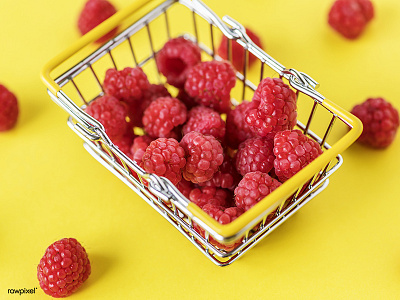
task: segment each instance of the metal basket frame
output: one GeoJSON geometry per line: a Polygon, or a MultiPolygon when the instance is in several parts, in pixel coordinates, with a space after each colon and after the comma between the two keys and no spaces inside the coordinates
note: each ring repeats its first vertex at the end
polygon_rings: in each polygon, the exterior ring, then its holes
{"type": "MultiPolygon", "coordinates": [[[[221,19],[199,0],[167,0],[151,10],[115,37],[54,79],[50,74],[54,68],[84,46],[93,41],[141,6],[137,5],[101,25],[81,41],[45,67],[42,77],[47,86],[51,99],[69,113],[68,126],[83,139],[85,149],[104,166],[133,190],[171,224],[216,265],[225,266],[235,261],[286,220],[305,204],[327,187],[331,175],[339,168],[343,161],[339,153],[351,144],[361,132],[360,122],[351,115],[337,107],[314,89],[318,86],[316,81],[306,74],[293,69],[286,68],[253,43],[247,35],[243,26],[227,15],[221,19]],[[228,37],[228,49],[232,47],[231,43],[238,43],[246,50],[244,58],[245,64],[244,69],[236,74],[238,82],[243,84],[242,101],[247,90],[255,91],[256,85],[247,79],[247,65],[249,52],[253,54],[261,61],[260,82],[264,77],[264,67],[270,68],[294,88],[298,96],[303,93],[314,103],[306,122],[297,121],[297,127],[318,142],[324,150],[324,159],[311,164],[304,169],[315,167],[307,174],[302,170],[277,190],[287,187],[280,196],[276,196],[268,206],[260,207],[251,218],[230,230],[226,230],[187,199],[165,178],[147,173],[118,149],[106,135],[102,124],[85,113],[83,108],[95,98],[103,94],[103,88],[93,66],[102,57],[109,56],[115,68],[119,70],[113,55],[114,50],[124,42],[128,42],[135,65],[144,66],[154,59],[158,49],[154,49],[150,24],[154,19],[164,16],[167,37],[171,38],[169,27],[169,9],[175,5],[185,5],[193,16],[194,35],[185,34],[185,38],[189,38],[198,43],[204,53],[211,59],[220,59],[216,53],[214,32],[215,28],[228,37]],[[81,91],[84,87],[78,86],[74,79],[85,70],[89,70],[99,87],[99,94],[93,99],[85,99],[81,91]],[[137,61],[131,37],[145,27],[151,51],[150,55],[141,61],[137,61]],[[318,107],[322,107],[330,113],[331,117],[329,124],[321,138],[310,130],[311,123],[318,107]],[[349,127],[349,132],[334,146],[335,152],[326,141],[337,119],[349,127]],[[197,21],[199,17],[210,23],[211,50],[199,41],[197,21]],[[82,101],[82,105],[78,106],[62,89],[67,84],[72,84],[82,101]],[[228,252],[218,247],[218,243],[231,244],[240,240],[241,244],[228,252]],[[194,221],[206,232],[201,235],[193,226],[194,221]]],[[[274,192],[260,202],[265,202],[267,198],[273,197],[274,192]]]]}

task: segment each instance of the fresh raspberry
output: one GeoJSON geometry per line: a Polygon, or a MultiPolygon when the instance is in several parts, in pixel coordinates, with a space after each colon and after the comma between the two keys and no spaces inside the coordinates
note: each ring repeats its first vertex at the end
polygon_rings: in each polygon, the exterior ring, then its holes
{"type": "Polygon", "coordinates": [[[14,127],[17,121],[19,112],[18,103],[17,99],[13,93],[9,91],[6,87],[0,84],[0,132],[9,130],[14,127]]]}
{"type": "Polygon", "coordinates": [[[268,174],[257,171],[253,172],[247,173],[239,183],[234,192],[235,194],[235,200],[236,206],[245,210],[246,211],[248,210],[281,185],[281,183],[268,175],[268,174]]]}
{"type": "Polygon", "coordinates": [[[156,175],[165,177],[171,181],[175,185],[181,180],[182,176],[182,169],[186,166],[185,152],[184,150],[175,139],[169,138],[159,138],[149,144],[142,158],[142,162],[141,167],[147,172],[156,174],[156,175]]]}
{"type": "Polygon", "coordinates": [[[180,89],[177,96],[175,97],[178,99],[182,102],[184,103],[188,110],[189,110],[198,105],[195,100],[195,99],[189,96],[184,89],[180,89]]]}
{"type": "Polygon", "coordinates": [[[211,135],[206,135],[196,132],[190,132],[183,137],[180,144],[184,149],[186,154],[186,166],[183,172],[183,176],[185,179],[194,183],[200,183],[211,179],[222,163],[224,158],[222,145],[211,135]]]}
{"type": "Polygon", "coordinates": [[[225,123],[222,119],[219,113],[210,108],[202,106],[197,106],[190,110],[188,117],[188,121],[186,123],[183,127],[183,133],[184,135],[192,131],[199,132],[203,134],[208,134],[213,136],[222,142],[224,140],[225,132],[225,123]]]}
{"type": "Polygon", "coordinates": [[[182,194],[188,199],[189,199],[190,192],[195,188],[195,186],[192,182],[188,181],[183,178],[182,178],[180,182],[179,182],[175,185],[182,194]]]}
{"type": "Polygon", "coordinates": [[[399,113],[390,103],[381,98],[368,98],[365,102],[354,107],[351,112],[361,120],[363,124],[363,131],[358,140],[361,143],[377,148],[384,148],[390,145],[395,138],[399,125],[399,113]]]}
{"type": "MultiPolygon", "coordinates": [[[[90,0],[86,2],[86,3],[78,19],[78,27],[82,35],[86,34],[88,32],[110,17],[116,13],[116,9],[110,2],[103,0],[90,0]]],[[[113,37],[117,33],[117,28],[115,28],[100,38],[95,42],[102,43],[107,41],[113,37]]]]}
{"type": "Polygon", "coordinates": [[[252,109],[247,112],[245,120],[255,135],[266,137],[270,132],[276,132],[288,129],[292,129],[296,124],[297,115],[296,108],[296,95],[292,89],[279,78],[264,78],[258,86],[252,100],[260,103],[257,109],[252,109]]]}
{"type": "Polygon", "coordinates": [[[145,152],[147,148],[153,140],[155,139],[149,136],[145,135],[143,136],[139,136],[135,138],[134,137],[133,143],[131,147],[130,152],[132,156],[134,161],[136,161],[139,166],[142,161],[142,159],[145,152]]]}
{"type": "Polygon", "coordinates": [[[108,95],[103,96],[98,98],[91,102],[87,107],[85,111],[90,115],[97,120],[103,125],[108,136],[113,140],[123,136],[127,129],[127,124],[126,120],[127,110],[126,106],[122,103],[116,98],[108,95]]]}
{"type": "Polygon", "coordinates": [[[231,106],[230,97],[230,92],[236,83],[235,71],[232,65],[226,61],[205,61],[207,62],[202,62],[193,67],[189,73],[185,86],[185,90],[190,96],[195,98],[197,103],[213,109],[221,113],[225,113],[229,111],[231,106]]]}
{"type": "Polygon", "coordinates": [[[107,70],[105,76],[103,84],[104,91],[108,94],[113,96],[131,105],[135,105],[135,101],[140,100],[143,96],[145,92],[150,88],[150,84],[148,80],[146,75],[140,67],[131,68],[127,67],[124,69],[119,71],[113,68],[107,70]]]}
{"type": "MultiPolygon", "coordinates": [[[[233,66],[239,71],[243,71],[244,61],[244,49],[241,45],[236,42],[232,41],[231,45],[232,61],[233,66]]],[[[227,47],[227,43],[228,39],[224,34],[223,36],[220,45],[217,51],[219,56],[226,60],[228,57],[227,47]]],[[[246,33],[255,44],[261,48],[262,48],[262,44],[260,39],[254,32],[247,28],[246,29],[246,33]]],[[[253,54],[249,53],[248,62],[249,67],[258,59],[253,54]]]]}
{"type": "Polygon", "coordinates": [[[368,22],[373,18],[374,14],[374,10],[372,2],[369,0],[336,0],[330,10],[328,17],[328,22],[332,28],[341,34],[346,38],[351,39],[356,39],[364,30],[368,22]]]}
{"type": "Polygon", "coordinates": [[[158,53],[156,56],[156,63],[159,70],[167,79],[167,83],[179,88],[183,88],[190,69],[201,61],[201,50],[195,43],[182,37],[178,37],[170,40],[164,44],[163,48],[158,53]]]}
{"type": "Polygon", "coordinates": [[[201,188],[196,188],[192,189],[189,195],[189,200],[201,208],[205,205],[208,204],[213,204],[217,206],[221,206],[225,208],[228,203],[228,200],[229,194],[226,190],[214,187],[203,187],[201,188]]]}
{"type": "Polygon", "coordinates": [[[272,139],[263,138],[259,137],[251,138],[240,144],[238,150],[236,154],[236,168],[239,173],[243,176],[248,173],[251,172],[259,171],[263,173],[267,173],[270,172],[274,165],[274,161],[275,157],[273,153],[274,144],[272,139]]]}
{"type": "Polygon", "coordinates": [[[37,277],[41,287],[46,294],[56,298],[66,297],[74,293],[91,274],[91,266],[86,251],[76,239],[72,238],[65,238],[51,244],[46,250],[44,255],[41,259],[37,269],[37,277]]]}
{"type": "Polygon", "coordinates": [[[118,138],[113,140],[114,145],[116,145],[119,149],[121,151],[125,154],[130,158],[132,158],[131,149],[133,142],[134,138],[136,137],[133,131],[128,130],[124,135],[118,138]]]}
{"type": "Polygon", "coordinates": [[[323,152],[320,146],[317,142],[303,134],[300,130],[285,130],[276,134],[274,138],[274,153],[276,158],[274,162],[275,173],[282,183],[294,175],[316,158],[323,152]]]}
{"type": "Polygon", "coordinates": [[[251,129],[249,125],[245,122],[245,118],[248,111],[257,108],[260,102],[253,101],[251,102],[245,101],[238,105],[232,110],[227,114],[226,125],[226,137],[225,141],[227,145],[233,149],[238,149],[239,144],[250,138],[254,136],[254,134],[251,129]]]}

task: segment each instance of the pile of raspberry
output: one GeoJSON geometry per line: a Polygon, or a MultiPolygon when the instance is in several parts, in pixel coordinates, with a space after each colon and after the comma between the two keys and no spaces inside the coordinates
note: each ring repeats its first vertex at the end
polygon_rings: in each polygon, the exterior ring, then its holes
{"type": "MultiPolygon", "coordinates": [[[[259,202],[322,153],[319,144],[294,128],[297,120],[297,94],[279,78],[266,78],[261,81],[251,102],[245,101],[235,107],[231,103],[231,92],[236,83],[236,72],[232,64],[225,60],[202,61],[200,48],[190,40],[181,37],[169,40],[156,55],[157,68],[165,78],[166,85],[151,84],[142,68],[137,67],[120,70],[108,69],[103,84],[105,94],[89,104],[85,111],[102,123],[108,136],[125,154],[146,171],[166,178],[187,198],[221,224],[230,223],[259,202]],[[135,136],[138,127],[145,134],[135,136]]],[[[212,241],[218,248],[229,251],[238,244],[225,245],[212,241]]],[[[201,234],[205,233],[197,224],[195,229],[201,234]]]]}

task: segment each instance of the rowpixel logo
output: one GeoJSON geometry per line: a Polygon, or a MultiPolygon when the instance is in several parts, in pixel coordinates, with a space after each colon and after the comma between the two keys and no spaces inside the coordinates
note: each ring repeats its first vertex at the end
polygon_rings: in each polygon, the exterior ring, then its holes
{"type": "Polygon", "coordinates": [[[35,294],[35,293],[37,289],[37,287],[36,287],[32,289],[22,288],[24,289],[8,289],[8,294],[16,294],[20,295],[25,294],[35,294]]]}

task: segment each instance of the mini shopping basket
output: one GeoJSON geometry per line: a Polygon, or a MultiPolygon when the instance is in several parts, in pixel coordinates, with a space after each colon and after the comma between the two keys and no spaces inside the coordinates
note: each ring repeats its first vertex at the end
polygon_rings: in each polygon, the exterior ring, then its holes
{"type": "Polygon", "coordinates": [[[319,85],[309,75],[290,68],[286,68],[254,44],[246,34],[244,27],[228,16],[221,19],[201,2],[197,0],[182,0],[150,1],[136,0],[130,6],[119,12],[83,37],[64,52],[46,64],[41,75],[51,99],[69,114],[68,126],[84,140],[84,148],[103,165],[141,197],[215,264],[222,266],[230,264],[241,256],[286,220],[305,204],[327,187],[330,175],[336,171],[343,162],[340,153],[353,143],[361,133],[362,127],[359,120],[324,97],[314,89],[319,85]],[[188,200],[165,178],[147,173],[118,149],[106,135],[102,124],[84,112],[83,108],[92,100],[103,94],[102,81],[107,68],[122,69],[126,67],[141,66],[150,78],[162,83],[164,79],[159,75],[154,59],[155,55],[169,38],[183,36],[196,42],[202,50],[203,60],[220,59],[216,53],[216,39],[223,34],[228,38],[228,50],[234,42],[240,44],[245,50],[243,70],[237,72],[237,82],[233,95],[239,102],[245,98],[250,99],[259,81],[268,75],[280,77],[294,89],[298,96],[298,120],[296,128],[301,130],[320,144],[325,152],[260,202],[230,224],[221,225],[188,200]],[[120,34],[97,48],[93,42],[118,25],[120,34]],[[247,65],[249,52],[259,59],[250,72],[247,65]],[[173,26],[177,18],[188,26],[173,26]],[[228,252],[222,245],[234,245],[228,252]]]}

